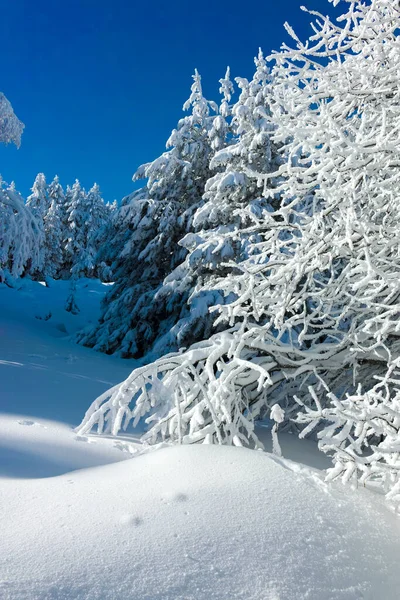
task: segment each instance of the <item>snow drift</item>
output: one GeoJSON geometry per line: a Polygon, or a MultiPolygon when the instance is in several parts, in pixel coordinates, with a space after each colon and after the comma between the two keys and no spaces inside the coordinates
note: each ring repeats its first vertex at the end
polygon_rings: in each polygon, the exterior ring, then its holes
{"type": "Polygon", "coordinates": [[[32,480],[0,480],[2,521],[2,540],[0,552],[0,595],[3,600],[65,599],[106,600],[300,600],[351,600],[382,597],[386,600],[397,600],[400,581],[399,525],[396,518],[372,500],[368,492],[344,493],[343,487],[329,488],[320,480],[318,473],[264,453],[239,448],[204,446],[166,447],[123,462],[73,472],[56,477],[32,480]]]}

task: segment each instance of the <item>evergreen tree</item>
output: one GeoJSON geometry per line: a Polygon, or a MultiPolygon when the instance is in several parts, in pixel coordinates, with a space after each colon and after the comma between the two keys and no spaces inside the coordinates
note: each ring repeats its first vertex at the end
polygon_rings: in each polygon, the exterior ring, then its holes
{"type": "Polygon", "coordinates": [[[27,198],[27,205],[32,211],[35,216],[40,218],[43,220],[49,206],[49,193],[48,187],[44,173],[39,173],[36,177],[33,186],[31,190],[32,194],[27,198]]]}
{"type": "MultiPolygon", "coordinates": [[[[0,177],[0,283],[7,280],[21,276],[30,265],[37,265],[38,260],[37,245],[41,234],[36,220],[26,206],[22,197],[15,189],[14,184],[7,186],[0,177]]],[[[18,148],[20,145],[22,132],[24,128],[23,124],[16,116],[10,103],[3,93],[0,93],[0,143],[7,144],[13,142],[18,148]]]]}
{"type": "Polygon", "coordinates": [[[73,232],[70,228],[68,218],[69,220],[69,211],[71,204],[72,194],[72,190],[71,186],[67,184],[64,197],[63,208],[60,215],[61,219],[62,240],[63,262],[63,269],[61,275],[61,279],[70,279],[70,274],[71,262],[72,258],[71,255],[67,249],[67,247],[72,241],[73,232]]]}
{"type": "Polygon", "coordinates": [[[67,188],[65,201],[67,218],[67,224],[65,240],[66,266],[71,276],[75,279],[82,277],[97,277],[101,269],[98,255],[100,247],[105,242],[107,229],[112,214],[101,196],[99,186],[95,183],[87,194],[77,179],[72,188],[67,188]]]}
{"type": "Polygon", "coordinates": [[[115,220],[118,209],[118,205],[116,200],[111,203],[105,203],[99,194],[99,199],[96,203],[97,209],[93,218],[98,222],[96,234],[93,231],[93,243],[95,247],[95,276],[104,282],[113,282],[113,274],[111,266],[115,255],[115,248],[117,233],[115,225],[115,220]]]}
{"type": "Polygon", "coordinates": [[[101,196],[99,186],[95,183],[88,193],[87,202],[90,213],[90,218],[88,222],[88,233],[87,238],[86,253],[88,257],[87,262],[90,261],[93,266],[87,274],[98,278],[104,268],[100,263],[99,251],[101,247],[105,242],[107,238],[109,224],[111,220],[113,208],[109,205],[108,207],[101,196]]]}
{"type": "Polygon", "coordinates": [[[58,278],[61,276],[63,270],[65,258],[64,254],[65,222],[65,198],[63,189],[57,175],[48,187],[48,197],[50,205],[44,219],[45,249],[45,265],[44,272],[47,277],[58,278]]]}
{"type": "Polygon", "coordinates": [[[19,148],[21,141],[21,136],[25,125],[17,118],[10,103],[3,93],[0,92],[0,143],[4,144],[13,143],[19,148]]]}
{"type": "Polygon", "coordinates": [[[69,292],[65,304],[65,310],[70,313],[74,315],[79,314],[80,310],[77,304],[76,299],[76,280],[74,276],[71,277],[70,284],[69,292]]]}
{"type": "Polygon", "coordinates": [[[215,284],[216,279],[226,280],[233,269],[229,264],[243,261],[250,252],[255,253],[263,231],[264,215],[280,204],[274,181],[265,186],[259,175],[276,170],[281,160],[276,147],[271,140],[273,129],[269,107],[271,88],[271,78],[261,49],[255,61],[256,71],[251,82],[243,78],[235,79],[242,93],[232,108],[230,104],[232,89],[228,72],[224,79],[220,80],[223,99],[219,115],[215,118],[213,130],[221,136],[212,138],[218,150],[211,160],[210,166],[215,172],[206,183],[203,202],[196,211],[193,222],[194,231],[187,234],[180,243],[188,252],[184,262],[167,277],[159,295],[165,295],[170,303],[177,292],[184,293],[189,300],[188,310],[181,312],[181,317],[157,346],[161,351],[162,347],[173,350],[210,337],[214,329],[215,313],[210,313],[210,307],[232,301],[235,297],[234,292],[225,295],[215,284]]]}
{"type": "Polygon", "coordinates": [[[14,183],[8,186],[1,180],[0,185],[0,282],[21,277],[27,270],[37,272],[42,259],[39,249],[43,242],[43,230],[39,223],[25,203],[23,197],[16,191],[14,183]]]}
{"type": "Polygon", "coordinates": [[[45,244],[44,219],[50,206],[50,204],[48,193],[48,187],[44,173],[39,173],[36,177],[32,189],[32,194],[27,199],[26,203],[37,223],[41,231],[40,244],[38,248],[39,254],[39,258],[34,271],[32,269],[31,274],[36,278],[42,278],[45,274],[46,249],[45,244]]]}
{"type": "Polygon", "coordinates": [[[169,306],[163,298],[157,299],[157,292],[162,285],[164,279],[183,259],[186,251],[177,243],[191,227],[194,213],[201,200],[205,184],[210,175],[209,164],[213,152],[209,133],[214,123],[209,111],[216,111],[218,107],[203,97],[200,77],[196,70],[189,100],[184,105],[184,110],[191,110],[191,114],[181,119],[167,142],[168,151],[152,162],[142,165],[135,174],[134,179],[147,178],[146,187],[123,200],[117,220],[120,224],[120,233],[115,243],[118,254],[112,266],[116,283],[106,299],[99,327],[78,337],[82,343],[110,353],[118,351],[124,356],[139,356],[149,351],[157,338],[170,329],[176,318],[174,306],[169,306]]]}
{"type": "Polygon", "coordinates": [[[88,229],[89,213],[87,203],[87,195],[85,191],[81,186],[77,178],[70,191],[70,197],[68,197],[67,211],[67,227],[65,243],[66,259],[66,265],[73,278],[76,279],[84,275],[85,271],[90,265],[86,264],[86,255],[85,251],[88,229]]]}

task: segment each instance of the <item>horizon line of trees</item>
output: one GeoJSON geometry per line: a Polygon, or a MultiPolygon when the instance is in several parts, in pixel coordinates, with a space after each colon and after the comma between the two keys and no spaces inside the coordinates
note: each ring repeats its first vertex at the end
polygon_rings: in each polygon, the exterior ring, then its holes
{"type": "Polygon", "coordinates": [[[104,203],[99,186],[95,183],[88,192],[81,185],[78,179],[64,190],[57,175],[48,185],[44,173],[39,173],[35,179],[29,196],[25,201],[13,182],[9,185],[0,179],[0,282],[8,282],[11,286],[14,279],[28,276],[35,280],[64,279],[76,279],[82,277],[92,277],[110,281],[111,274],[110,267],[98,258],[100,248],[111,224],[113,215],[117,209],[117,203],[104,203]]]}

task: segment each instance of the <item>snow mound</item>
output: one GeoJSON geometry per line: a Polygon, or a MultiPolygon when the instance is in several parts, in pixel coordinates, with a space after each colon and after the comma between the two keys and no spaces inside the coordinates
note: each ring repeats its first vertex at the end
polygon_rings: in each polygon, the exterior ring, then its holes
{"type": "Polygon", "coordinates": [[[350,494],[341,487],[327,487],[320,479],[318,473],[264,453],[239,448],[206,446],[183,446],[163,448],[126,461],[41,480],[0,479],[2,522],[0,553],[0,597],[4,600],[53,599],[108,600],[352,600],[380,598],[397,600],[400,587],[400,524],[365,489],[350,494]]]}

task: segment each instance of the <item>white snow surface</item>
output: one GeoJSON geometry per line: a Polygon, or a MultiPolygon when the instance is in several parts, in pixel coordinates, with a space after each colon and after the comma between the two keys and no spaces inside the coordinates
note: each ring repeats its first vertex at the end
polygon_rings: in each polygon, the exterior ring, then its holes
{"type": "Polygon", "coordinates": [[[0,412],[26,415],[60,421],[75,425],[79,423],[86,409],[95,398],[113,385],[125,379],[133,368],[133,361],[117,359],[77,345],[68,338],[79,329],[98,318],[100,301],[109,287],[95,280],[83,279],[77,282],[76,301],[81,313],[74,315],[65,311],[64,306],[70,291],[70,281],[50,281],[50,287],[29,280],[24,282],[20,290],[12,289],[0,284],[0,412]]]}
{"type": "MultiPolygon", "coordinates": [[[[254,600],[398,600],[400,585],[400,521],[384,505],[380,497],[366,490],[324,484],[323,473],[302,463],[323,467],[328,462],[311,443],[278,433],[284,459],[265,452],[218,446],[164,446],[150,451],[140,446],[134,438],[118,440],[94,436],[80,437],[72,430],[95,395],[128,373],[134,363],[107,357],[77,346],[60,335],[53,322],[34,319],[34,310],[50,301],[57,322],[64,320],[55,285],[52,291],[32,283],[24,293],[0,287],[0,600],[254,600]],[[74,394],[73,402],[67,403],[67,391],[74,394]],[[23,314],[19,313],[22,301],[26,304],[23,314]],[[77,358],[68,363],[69,353],[77,358]]],[[[86,290],[97,289],[101,298],[101,284],[90,283],[86,290]]],[[[76,325],[70,315],[66,315],[68,331],[76,325]]],[[[270,439],[270,428],[263,429],[263,439],[270,439]]],[[[95,301],[87,312],[95,315],[95,301]]],[[[82,293],[81,306],[87,306],[82,293]]]]}
{"type": "Polygon", "coordinates": [[[245,600],[353,599],[372,598],[398,599],[400,585],[399,558],[399,525],[393,516],[362,493],[344,494],[343,489],[328,489],[316,474],[262,452],[227,447],[184,446],[160,449],[123,462],[82,470],[44,479],[14,479],[1,481],[2,530],[0,580],[0,597],[4,599],[80,599],[195,600],[239,598],[245,600]]]}

